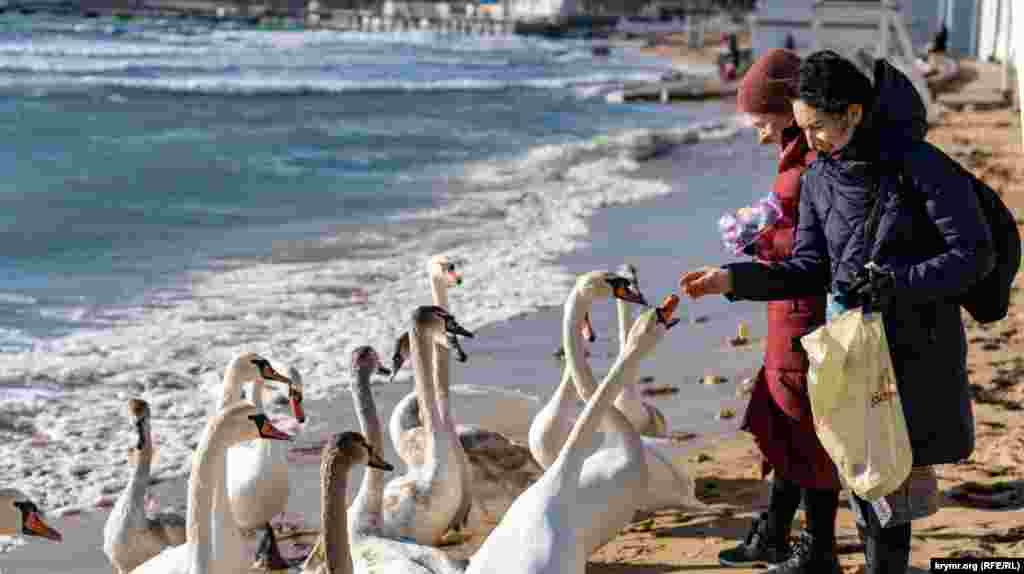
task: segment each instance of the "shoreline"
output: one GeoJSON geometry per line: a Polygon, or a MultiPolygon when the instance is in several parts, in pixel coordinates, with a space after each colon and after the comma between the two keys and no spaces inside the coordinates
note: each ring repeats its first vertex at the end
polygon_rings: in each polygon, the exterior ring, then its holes
{"type": "MultiPolygon", "coordinates": [[[[733,437],[742,413],[742,402],[734,394],[761,356],[759,341],[764,332],[764,311],[758,304],[727,304],[724,300],[690,309],[686,300],[679,311],[689,320],[678,326],[642,368],[641,375],[655,379],[651,387],[670,388],[675,391],[646,397],[666,414],[673,432],[701,436],[689,445],[694,449],[733,437]],[[735,333],[738,319],[749,323],[754,344],[731,349],[725,340],[735,333]],[[714,356],[716,360],[683,369],[680,377],[678,358],[714,356]],[[726,378],[727,382],[713,386],[698,384],[706,373],[726,378]],[[723,405],[739,413],[733,419],[717,419],[723,405]]],[[[589,231],[580,248],[552,262],[573,276],[595,269],[613,270],[626,261],[636,264],[644,293],[653,301],[673,291],[680,271],[705,260],[709,253],[723,255],[713,224],[722,210],[739,200],[724,198],[720,206],[702,207],[701,227],[687,234],[692,236],[684,250],[671,244],[677,223],[675,213],[688,210],[688,192],[703,192],[727,174],[730,166],[723,163],[709,173],[683,178],[705,152],[728,153],[742,133],[724,141],[676,148],[670,156],[649,161],[640,173],[646,178],[679,179],[673,193],[595,212],[587,218],[589,231]],[[683,254],[671,266],[663,263],[674,250],[683,254]]],[[[501,409],[501,419],[487,426],[525,443],[527,426],[559,381],[560,364],[552,355],[560,343],[561,307],[557,306],[489,324],[475,331],[477,336],[465,345],[470,362],[452,367],[453,401],[461,412],[472,412],[482,420],[501,409]],[[496,373],[501,373],[503,396],[522,390],[523,396],[494,403],[472,391],[493,381],[496,373]]],[[[0,565],[19,573],[53,572],[51,565],[74,559],[76,573],[89,574],[110,571],[98,535],[109,510],[90,507],[83,513],[52,518],[54,526],[66,536],[59,546],[34,540],[8,554],[0,554],[0,565]],[[43,558],[50,564],[32,564],[43,558]]],[[[330,400],[306,400],[308,420],[294,447],[310,446],[328,433],[348,430],[354,415],[347,391],[330,400]]],[[[314,528],[319,519],[319,497],[307,495],[319,488],[318,463],[301,465],[294,470],[288,516],[302,516],[304,524],[314,528]]],[[[617,330],[613,304],[595,304],[593,320],[599,338],[591,347],[594,372],[600,378],[617,352],[617,330]]],[[[184,513],[187,477],[177,477],[150,488],[164,508],[184,513]]],[[[395,403],[413,388],[408,379],[391,384],[376,384],[374,389],[379,411],[385,420],[395,403]]],[[[772,163],[771,153],[753,146],[739,146],[752,156],[742,159],[748,164],[755,162],[763,173],[772,163]]],[[[478,536],[452,552],[466,556],[483,538],[478,536]]],[[[385,441],[385,459],[397,461],[389,441],[385,441]]],[[[458,291],[452,291],[452,308],[458,314],[458,291]]],[[[285,416],[285,410],[277,405],[270,407],[274,415],[285,416]]],[[[746,200],[751,194],[749,190],[734,191],[746,200]]],[[[357,473],[349,484],[357,484],[360,479],[357,473]]]]}

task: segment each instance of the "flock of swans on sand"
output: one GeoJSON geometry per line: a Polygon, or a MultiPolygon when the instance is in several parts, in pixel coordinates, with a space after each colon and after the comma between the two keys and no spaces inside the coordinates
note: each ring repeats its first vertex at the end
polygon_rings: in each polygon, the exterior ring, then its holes
{"type": "MultiPolygon", "coordinates": [[[[580,276],[565,301],[562,331],[565,364],[558,388],[529,425],[528,449],[476,425],[457,425],[452,416],[449,392],[449,354],[467,360],[458,337],[472,337],[448,309],[448,288],[462,283],[453,261],[436,255],[428,263],[434,305],[416,307],[407,333],[398,340],[389,370],[370,345],[352,351],[352,397],[361,431],[333,435],[321,452],[321,531],[301,571],[316,574],[583,574],[588,556],[611,539],[639,511],[682,506],[699,507],[684,450],[666,437],[666,419],[655,407],[642,401],[635,386],[639,365],[678,320],[671,317],[680,299],[672,294],[658,307],[649,307],[638,288],[635,269],[625,265],[619,272],[593,271],[580,276]],[[395,373],[408,360],[415,371],[415,389],[397,404],[388,423],[389,438],[407,470],[404,475],[387,479],[394,466],[381,458],[384,436],[371,389],[371,376],[395,373]],[[598,383],[586,359],[584,339],[594,340],[589,318],[594,301],[613,299],[619,309],[619,355],[604,380],[598,383]],[[454,531],[491,532],[468,562],[451,559],[437,547],[454,531]],[[367,467],[354,500],[346,509],[348,472],[359,464],[367,467]],[[629,305],[647,307],[633,322],[629,305]]],[[[188,485],[187,517],[146,513],[146,497],[153,454],[148,403],[139,399],[128,400],[127,413],[138,438],[132,449],[133,474],[104,525],[104,550],[117,574],[243,574],[253,567],[242,532],[263,529],[257,564],[261,569],[285,570],[290,566],[279,554],[270,519],[285,510],[289,495],[288,441],[291,437],[273,426],[263,411],[263,387],[267,382],[286,386],[295,419],[304,422],[301,379],[294,369],[285,377],[258,355],[246,352],[232,359],[225,372],[217,411],[208,421],[193,456],[188,485]]],[[[61,535],[45,524],[37,507],[16,490],[0,490],[0,535],[27,534],[59,540],[61,535]]]]}

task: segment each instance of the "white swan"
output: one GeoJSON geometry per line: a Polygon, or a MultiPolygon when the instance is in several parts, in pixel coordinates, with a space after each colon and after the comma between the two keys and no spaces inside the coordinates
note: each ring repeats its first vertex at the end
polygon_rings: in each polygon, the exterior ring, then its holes
{"type": "MultiPolygon", "coordinates": [[[[227,489],[233,516],[243,530],[263,529],[263,536],[258,554],[262,567],[273,569],[287,568],[287,564],[280,556],[270,522],[272,518],[286,509],[290,488],[286,445],[273,441],[256,440],[229,448],[227,456],[227,489]]],[[[287,384],[293,414],[300,423],[304,421],[304,413],[301,406],[302,392],[298,383],[281,374],[273,368],[268,360],[254,353],[243,353],[233,359],[224,374],[222,385],[222,395],[217,408],[223,408],[241,399],[242,385],[252,382],[251,400],[259,412],[263,412],[262,391],[264,380],[287,384]]]]}
{"type": "Polygon", "coordinates": [[[249,566],[244,552],[239,546],[237,554],[229,555],[216,544],[225,535],[216,531],[222,528],[236,528],[229,507],[223,503],[227,501],[225,473],[226,451],[230,446],[249,440],[261,439],[290,440],[288,436],[277,429],[251,403],[240,401],[221,410],[210,419],[203,433],[203,437],[194,454],[188,484],[187,540],[184,544],[166,549],[133,570],[131,574],[239,574],[248,572],[249,566]]]}
{"type": "Polygon", "coordinates": [[[450,347],[458,346],[456,335],[472,337],[471,333],[459,325],[451,314],[439,306],[420,306],[413,313],[409,334],[419,411],[423,424],[422,455],[412,455],[414,463],[410,464],[405,475],[394,479],[386,485],[383,502],[382,533],[387,538],[409,538],[420,544],[437,545],[441,542],[460,509],[465,494],[458,464],[458,440],[450,419],[442,418],[442,408],[447,402],[439,399],[432,375],[438,347],[447,352],[450,347]]]}
{"type": "MultiPolygon", "coordinates": [[[[389,420],[389,433],[394,447],[400,458],[408,465],[418,465],[423,463],[416,459],[416,453],[422,453],[423,434],[417,392],[413,391],[405,396],[395,407],[389,420]]],[[[456,269],[456,263],[444,255],[434,255],[428,261],[427,270],[430,283],[433,304],[449,312],[448,288],[461,285],[462,277],[456,269]]],[[[435,350],[433,379],[441,424],[449,428],[450,432],[457,432],[451,414],[451,408],[447,386],[450,370],[450,356],[448,349],[437,346],[435,350]]],[[[470,483],[469,461],[461,441],[454,442],[454,449],[463,496],[449,529],[458,531],[467,521],[471,500],[469,487],[470,483]]],[[[460,362],[466,360],[465,354],[458,348],[460,362]]]]}
{"type": "MultiPolygon", "coordinates": [[[[647,480],[647,468],[639,435],[612,403],[622,388],[626,369],[649,353],[672,325],[670,318],[678,299],[672,295],[663,307],[646,311],[637,321],[630,333],[626,353],[620,356],[577,420],[570,435],[556,460],[536,483],[520,496],[471,559],[467,574],[584,574],[588,553],[587,533],[604,522],[613,522],[616,529],[627,523],[632,515],[632,499],[638,489],[642,490],[647,480]],[[599,426],[620,430],[621,444],[611,447],[606,437],[603,446],[597,434],[599,426]]],[[[576,344],[574,340],[566,343],[566,353],[576,344]]],[[[567,323],[573,332],[578,322],[567,323]]]]}
{"type": "MultiPolygon", "coordinates": [[[[690,449],[680,445],[667,438],[645,436],[641,438],[649,470],[648,488],[645,493],[638,493],[635,499],[637,509],[650,511],[660,509],[684,506],[694,508],[704,508],[703,504],[695,496],[695,483],[687,458],[690,454],[690,449]]],[[[578,324],[582,317],[588,316],[593,301],[603,295],[601,291],[593,289],[592,285],[603,286],[602,282],[595,280],[595,273],[588,273],[580,277],[566,304],[563,320],[563,345],[566,350],[566,360],[573,373],[573,379],[580,397],[586,400],[595,392],[597,385],[594,375],[582,352],[582,337],[573,326],[578,324]]],[[[636,380],[638,364],[627,365],[624,384],[636,380]]],[[[609,530],[609,534],[599,543],[602,544],[614,536],[615,532],[609,530]]]]}
{"type": "MultiPolygon", "coordinates": [[[[641,435],[650,436],[666,436],[668,429],[666,420],[662,412],[653,405],[643,401],[636,383],[639,372],[635,371],[632,378],[627,379],[622,391],[615,401],[615,405],[627,418],[633,426],[641,435]]],[[[619,332],[620,354],[624,351],[628,332],[633,323],[632,311],[628,303],[618,298],[616,302],[619,332]]],[[[625,264],[619,268],[619,274],[628,277],[635,288],[639,290],[639,285],[635,265],[625,264]]]]}
{"type": "MultiPolygon", "coordinates": [[[[435,548],[383,538],[362,530],[349,531],[345,508],[348,477],[351,467],[357,464],[367,464],[367,468],[363,483],[364,490],[369,476],[392,470],[392,466],[380,458],[376,451],[361,434],[347,431],[335,437],[323,449],[321,469],[321,534],[316,545],[303,566],[303,574],[462,574],[462,569],[435,548]]],[[[371,508],[364,508],[363,512],[373,512],[371,508]]]]}
{"type": "Polygon", "coordinates": [[[178,514],[163,513],[152,516],[146,514],[146,495],[151,479],[151,467],[154,451],[151,433],[149,404],[142,399],[128,399],[127,411],[136,435],[135,445],[130,456],[135,462],[130,480],[113,507],[104,527],[104,541],[103,550],[118,574],[125,574],[166,548],[183,544],[186,538],[186,520],[178,514]]]}
{"type": "Polygon", "coordinates": [[[29,536],[45,538],[57,542],[62,541],[62,535],[46,523],[43,519],[40,511],[34,502],[17,489],[0,489],[0,536],[29,536]]]}

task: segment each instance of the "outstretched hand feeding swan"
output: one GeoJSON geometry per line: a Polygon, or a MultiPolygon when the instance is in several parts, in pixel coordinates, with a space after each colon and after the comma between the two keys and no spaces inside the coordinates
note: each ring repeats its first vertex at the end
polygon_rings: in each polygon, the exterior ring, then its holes
{"type": "Polygon", "coordinates": [[[29,536],[45,538],[57,542],[62,541],[62,535],[45,522],[37,505],[20,491],[9,489],[0,489],[0,536],[29,536]]]}
{"type": "Polygon", "coordinates": [[[186,537],[186,520],[177,514],[163,513],[152,516],[146,514],[146,494],[150,483],[151,467],[154,451],[152,440],[149,404],[142,399],[128,399],[127,411],[136,435],[132,455],[135,464],[130,481],[114,505],[105,524],[103,550],[118,574],[126,574],[150,558],[158,554],[165,548],[184,544],[186,537]]]}
{"type": "Polygon", "coordinates": [[[598,389],[591,397],[557,458],[540,479],[518,498],[470,561],[466,574],[584,574],[588,555],[586,533],[595,527],[595,520],[615,521],[616,529],[627,523],[632,513],[610,513],[608,508],[630,508],[636,490],[645,487],[647,470],[639,435],[612,403],[624,384],[624,371],[650,352],[675,323],[670,317],[679,298],[670,295],[663,306],[643,313],[631,330],[626,352],[620,356],[598,389]],[[600,426],[631,430],[621,433],[621,446],[602,445],[596,434],[600,426]]]}
{"type": "Polygon", "coordinates": [[[367,468],[363,483],[365,488],[368,475],[392,470],[392,466],[380,458],[375,449],[360,433],[348,432],[334,436],[323,449],[321,469],[321,505],[322,531],[316,545],[303,566],[303,574],[461,574],[462,570],[436,548],[383,538],[363,530],[349,530],[345,507],[348,475],[355,464],[367,464],[367,468]]]}
{"type": "MultiPolygon", "coordinates": [[[[233,516],[243,530],[262,529],[263,535],[257,555],[261,557],[261,565],[273,569],[287,568],[287,563],[280,555],[270,522],[272,518],[286,509],[290,488],[286,445],[275,441],[258,440],[239,444],[229,449],[227,455],[227,490],[233,516]]],[[[264,380],[287,384],[293,415],[299,423],[304,422],[305,416],[301,405],[302,390],[299,384],[275,370],[268,360],[254,353],[243,353],[233,359],[224,374],[218,408],[223,408],[241,399],[242,385],[252,383],[251,401],[259,412],[263,412],[262,392],[264,380]]]]}
{"type": "Polygon", "coordinates": [[[133,570],[131,574],[239,574],[248,572],[247,558],[240,547],[236,553],[230,555],[216,545],[225,535],[217,529],[236,528],[229,506],[215,503],[227,501],[225,473],[226,450],[231,446],[245,441],[258,439],[289,440],[289,436],[276,429],[250,402],[239,401],[221,410],[210,418],[202,435],[202,439],[193,456],[188,486],[187,539],[184,544],[166,549],[133,570]]]}

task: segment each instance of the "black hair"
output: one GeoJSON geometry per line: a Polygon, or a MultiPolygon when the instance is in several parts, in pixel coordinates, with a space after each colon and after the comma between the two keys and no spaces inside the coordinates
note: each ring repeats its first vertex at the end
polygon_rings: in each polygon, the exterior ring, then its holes
{"type": "Polygon", "coordinates": [[[865,114],[871,109],[874,98],[874,89],[870,80],[852,62],[829,50],[824,50],[812,54],[803,60],[799,69],[797,95],[802,102],[814,109],[832,115],[845,113],[851,104],[862,104],[865,114]]]}

